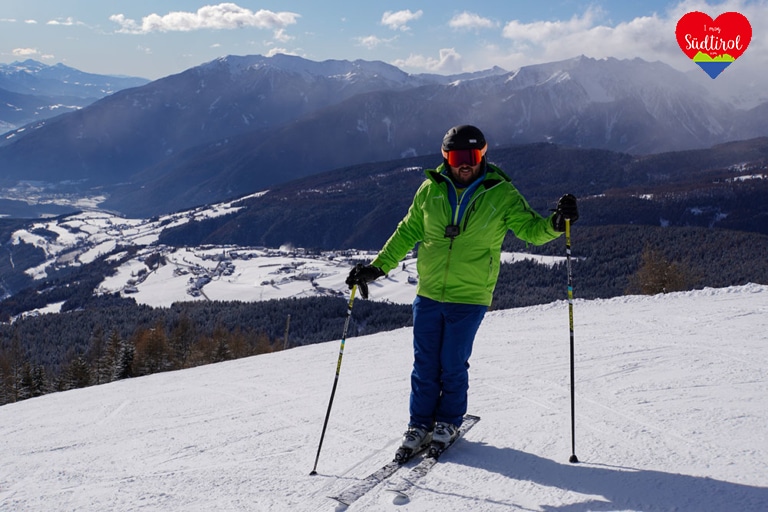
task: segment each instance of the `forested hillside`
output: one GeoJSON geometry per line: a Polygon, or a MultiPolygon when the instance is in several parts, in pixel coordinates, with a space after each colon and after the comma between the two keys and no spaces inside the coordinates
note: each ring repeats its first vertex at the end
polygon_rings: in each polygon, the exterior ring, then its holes
{"type": "MultiPolygon", "coordinates": [[[[707,150],[685,151],[638,157],[609,151],[567,147],[544,143],[490,148],[489,159],[503,169],[534,209],[545,215],[563,193],[571,193],[578,196],[582,212],[581,225],[602,226],[619,224],[676,227],[700,226],[768,234],[768,155],[768,137],[720,145],[707,150]]],[[[437,167],[441,161],[439,155],[354,166],[277,186],[262,195],[247,198],[239,203],[242,209],[230,215],[187,223],[164,231],[160,238],[161,243],[174,246],[191,246],[207,244],[228,244],[275,247],[288,243],[301,247],[325,250],[352,248],[378,250],[407,210],[415,191],[424,179],[424,169],[437,167]]]]}
{"type": "MultiPolygon", "coordinates": [[[[711,287],[723,287],[750,283],[768,284],[768,259],[764,255],[768,242],[768,235],[738,231],[701,228],[681,228],[622,225],[595,227],[574,224],[572,245],[575,295],[586,299],[614,297],[626,294],[651,294],[711,287]],[[647,289],[637,281],[643,278],[642,270],[644,263],[656,265],[658,272],[665,272],[672,287],[647,289]]],[[[565,264],[558,265],[552,272],[536,271],[540,266],[528,261],[504,266],[494,296],[494,307],[501,309],[549,302],[563,298],[566,279],[565,264]]],[[[556,241],[540,247],[529,246],[508,235],[503,249],[511,252],[526,250],[536,254],[564,255],[564,241],[556,241]]]]}
{"type": "MultiPolygon", "coordinates": [[[[341,298],[319,298],[289,299],[251,303],[235,302],[180,302],[167,309],[137,305],[134,300],[111,297],[95,298],[81,308],[64,313],[25,317],[0,326],[0,338],[7,341],[0,349],[0,404],[40,395],[48,392],[88,386],[125,378],[190,367],[339,338],[346,317],[347,301],[341,298]]],[[[357,336],[408,325],[410,321],[410,306],[381,303],[358,300],[354,305],[354,314],[348,337],[357,336]]]]}

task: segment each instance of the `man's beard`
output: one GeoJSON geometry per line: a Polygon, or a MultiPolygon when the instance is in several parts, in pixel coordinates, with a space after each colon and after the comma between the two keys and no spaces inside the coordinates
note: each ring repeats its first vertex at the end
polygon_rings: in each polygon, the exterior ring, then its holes
{"type": "Polygon", "coordinates": [[[460,167],[457,173],[451,173],[454,183],[463,187],[470,185],[479,175],[479,171],[477,174],[473,173],[470,167],[469,172],[465,177],[462,175],[462,171],[460,167]]]}

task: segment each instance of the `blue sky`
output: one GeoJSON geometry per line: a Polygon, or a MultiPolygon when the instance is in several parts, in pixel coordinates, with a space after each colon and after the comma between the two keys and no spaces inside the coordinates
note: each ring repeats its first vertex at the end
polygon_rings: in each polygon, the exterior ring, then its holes
{"type": "Polygon", "coordinates": [[[764,28],[768,25],[768,4],[766,0],[686,1],[531,1],[463,2],[457,0],[358,2],[303,0],[235,0],[231,2],[175,0],[96,1],[92,0],[0,0],[0,63],[30,58],[49,64],[62,63],[88,72],[139,76],[154,79],[173,74],[225,55],[289,53],[318,61],[329,59],[382,60],[414,74],[425,72],[445,74],[486,69],[496,65],[511,71],[525,65],[565,59],[582,54],[595,58],[641,58],[651,61],[660,60],[685,71],[693,66],[677,45],[674,32],[677,20],[687,12],[698,10],[715,17],[723,12],[737,11],[747,16],[753,28],[753,41],[738,63],[765,78],[764,62],[768,49],[764,28]]]}

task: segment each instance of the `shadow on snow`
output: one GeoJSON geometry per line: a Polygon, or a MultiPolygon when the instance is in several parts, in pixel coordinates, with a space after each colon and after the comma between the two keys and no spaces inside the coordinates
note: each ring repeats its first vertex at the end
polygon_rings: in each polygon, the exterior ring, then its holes
{"type": "Polygon", "coordinates": [[[466,451],[461,463],[499,474],[509,478],[586,495],[602,496],[604,500],[590,499],[580,503],[573,503],[556,506],[541,504],[541,509],[550,512],[580,512],[623,509],[642,510],[695,510],[699,512],[751,511],[768,510],[768,488],[741,484],[718,480],[703,476],[696,476],[596,464],[583,461],[579,464],[561,463],[510,448],[500,448],[481,443],[464,440],[466,451]]]}

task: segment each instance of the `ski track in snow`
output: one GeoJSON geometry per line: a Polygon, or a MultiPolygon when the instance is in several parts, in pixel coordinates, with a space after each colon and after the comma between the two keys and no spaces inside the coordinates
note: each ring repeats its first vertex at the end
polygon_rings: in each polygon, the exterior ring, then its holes
{"type": "MultiPolygon", "coordinates": [[[[750,285],[646,297],[623,297],[573,303],[576,352],[576,451],[581,463],[570,464],[570,422],[569,334],[566,302],[489,313],[478,334],[470,371],[470,412],[483,418],[415,488],[411,501],[397,505],[381,485],[349,507],[348,511],[514,511],[565,512],[608,511],[768,511],[768,286],[750,285]]],[[[327,496],[368,475],[392,457],[407,420],[411,351],[410,328],[372,335],[347,339],[339,382],[316,476],[310,476],[336,367],[339,341],[323,343],[266,355],[58,393],[0,407],[0,511],[341,511],[327,496]]]]}

